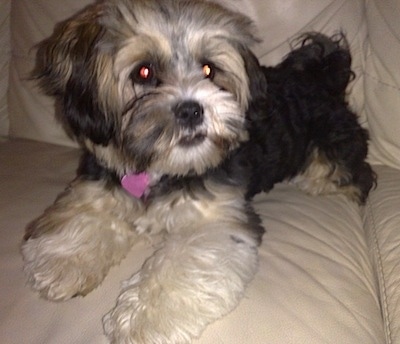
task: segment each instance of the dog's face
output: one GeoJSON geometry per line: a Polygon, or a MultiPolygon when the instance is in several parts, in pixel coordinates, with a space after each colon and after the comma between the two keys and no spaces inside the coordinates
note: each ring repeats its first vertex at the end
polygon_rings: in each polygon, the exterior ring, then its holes
{"type": "Polygon", "coordinates": [[[254,41],[251,23],[247,18],[204,0],[112,0],[91,5],[73,18],[61,24],[39,50],[38,71],[44,88],[61,100],[65,121],[79,139],[107,166],[122,174],[128,172],[145,171],[163,174],[184,175],[188,173],[202,173],[209,168],[215,167],[235,148],[246,139],[245,114],[250,98],[251,74],[256,73],[258,65],[247,47],[254,41]]]}

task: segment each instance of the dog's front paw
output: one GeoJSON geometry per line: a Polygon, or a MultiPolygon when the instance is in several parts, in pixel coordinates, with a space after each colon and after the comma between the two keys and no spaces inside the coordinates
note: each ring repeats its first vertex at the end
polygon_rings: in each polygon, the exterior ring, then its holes
{"type": "Polygon", "coordinates": [[[59,196],[54,204],[45,210],[41,216],[28,225],[21,249],[24,260],[24,268],[30,285],[41,294],[44,298],[55,301],[68,299],[77,295],[85,295],[98,286],[103,280],[112,265],[119,263],[129,250],[137,237],[133,230],[132,220],[139,211],[135,203],[126,203],[126,194],[118,193],[119,189],[111,190],[107,189],[102,181],[95,182],[83,180],[77,180],[63,193],[59,196]]]}
{"type": "Polygon", "coordinates": [[[170,291],[166,290],[161,286],[156,286],[157,281],[155,277],[152,283],[156,283],[151,286],[147,284],[140,283],[140,272],[124,285],[124,290],[119,297],[116,307],[106,315],[103,320],[105,333],[112,344],[171,344],[180,343],[178,344],[190,343],[192,338],[199,336],[209,321],[195,306],[196,302],[195,290],[192,291],[193,300],[186,298],[177,291],[170,291]]]}
{"type": "Polygon", "coordinates": [[[119,262],[130,248],[135,236],[130,229],[130,224],[115,220],[109,216],[93,215],[83,213],[72,216],[67,216],[71,213],[60,211],[61,212],[48,211],[30,225],[28,234],[25,238],[21,248],[24,261],[24,270],[28,278],[28,283],[45,298],[54,301],[66,300],[79,295],[84,296],[98,286],[103,280],[111,266],[119,262]],[[113,229],[118,227],[118,231],[113,229]]]}
{"type": "Polygon", "coordinates": [[[123,290],[118,299],[116,307],[104,317],[104,329],[111,343],[160,344],[190,343],[193,338],[199,337],[207,325],[227,314],[235,308],[244,294],[246,286],[254,276],[257,266],[257,248],[252,238],[239,234],[231,235],[227,233],[195,233],[186,237],[170,235],[164,246],[148,259],[140,271],[124,284],[123,290]]]}
{"type": "Polygon", "coordinates": [[[78,295],[85,295],[97,286],[102,281],[103,277],[96,274],[89,266],[85,266],[79,254],[75,254],[72,252],[67,252],[61,245],[57,251],[46,245],[50,243],[40,239],[30,239],[23,244],[22,251],[25,263],[24,270],[28,278],[28,283],[45,298],[54,301],[66,300],[78,295]]]}

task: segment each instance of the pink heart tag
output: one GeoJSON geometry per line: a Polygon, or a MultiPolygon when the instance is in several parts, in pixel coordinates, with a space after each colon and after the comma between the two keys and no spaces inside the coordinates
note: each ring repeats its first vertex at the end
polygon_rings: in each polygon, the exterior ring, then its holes
{"type": "Polygon", "coordinates": [[[145,192],[148,187],[149,183],[149,176],[147,173],[143,172],[142,173],[136,174],[129,174],[122,177],[121,182],[122,187],[128,192],[132,195],[137,198],[141,198],[145,192]]]}

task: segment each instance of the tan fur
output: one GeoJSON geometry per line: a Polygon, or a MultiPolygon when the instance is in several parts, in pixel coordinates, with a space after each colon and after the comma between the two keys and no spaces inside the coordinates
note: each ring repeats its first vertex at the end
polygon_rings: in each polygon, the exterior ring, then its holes
{"type": "Polygon", "coordinates": [[[337,164],[334,164],[316,149],[310,156],[306,169],[301,173],[290,181],[300,189],[312,195],[327,194],[335,194],[339,193],[346,195],[351,200],[358,202],[360,201],[360,191],[358,188],[351,184],[351,175],[344,168],[344,167],[337,164]]]}
{"type": "Polygon", "coordinates": [[[109,191],[102,181],[98,182],[84,182],[77,180],[62,194],[58,198],[54,204],[45,211],[43,215],[30,224],[26,236],[26,242],[22,247],[25,263],[25,271],[33,287],[39,291],[44,298],[55,300],[64,300],[80,294],[85,295],[100,284],[111,266],[120,262],[131,247],[137,236],[132,229],[133,223],[139,215],[143,213],[143,205],[138,201],[134,201],[126,194],[116,189],[109,191]]]}

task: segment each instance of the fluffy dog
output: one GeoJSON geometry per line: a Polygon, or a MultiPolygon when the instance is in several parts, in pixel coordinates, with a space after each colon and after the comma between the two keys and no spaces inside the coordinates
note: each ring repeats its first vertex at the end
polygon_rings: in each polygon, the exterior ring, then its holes
{"type": "Polygon", "coordinates": [[[373,173],[365,160],[367,149],[367,133],[359,126],[355,115],[346,107],[345,90],[350,77],[350,55],[342,40],[336,41],[320,35],[310,35],[276,68],[262,68],[248,48],[256,41],[252,24],[247,18],[210,2],[194,0],[111,0],[96,3],[57,27],[53,35],[40,46],[36,74],[45,90],[58,99],[63,110],[63,121],[85,149],[77,177],[45,212],[28,226],[22,249],[28,281],[45,298],[56,301],[87,294],[101,283],[111,266],[119,263],[137,240],[150,235],[163,235],[163,241],[139,271],[125,282],[115,308],[104,317],[105,332],[111,343],[185,343],[200,335],[206,326],[236,307],[257,270],[257,252],[264,230],[250,203],[251,197],[262,190],[267,191],[278,181],[291,180],[311,194],[342,192],[359,203],[363,202],[374,181],[373,173]]]}

